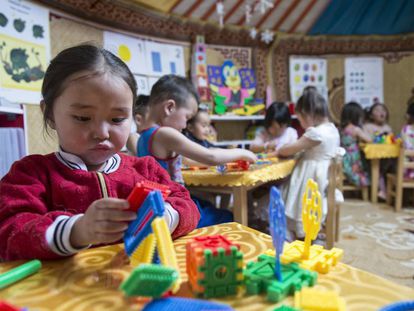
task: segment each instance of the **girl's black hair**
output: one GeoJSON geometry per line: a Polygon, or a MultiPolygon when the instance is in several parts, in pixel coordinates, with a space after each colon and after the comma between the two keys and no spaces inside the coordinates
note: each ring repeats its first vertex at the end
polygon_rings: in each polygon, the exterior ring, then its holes
{"type": "Polygon", "coordinates": [[[84,71],[96,75],[108,73],[112,76],[116,76],[125,81],[131,90],[133,97],[133,102],[135,102],[137,88],[135,79],[126,64],[116,56],[107,50],[91,44],[82,44],[80,45],[68,48],[60,52],[50,63],[46,71],[41,90],[45,108],[43,112],[43,119],[45,128],[47,129],[47,121],[53,119],[53,109],[56,98],[60,96],[64,89],[67,79],[74,74],[84,71]]]}
{"type": "Polygon", "coordinates": [[[322,118],[329,117],[329,113],[328,108],[326,101],[323,96],[318,93],[315,87],[307,87],[303,92],[302,96],[298,100],[295,109],[297,112],[303,115],[309,115],[313,118],[322,118]]]}
{"type": "Polygon", "coordinates": [[[341,127],[342,129],[346,127],[350,123],[356,126],[360,126],[364,119],[364,113],[365,115],[363,108],[356,102],[350,102],[346,104],[345,104],[342,110],[341,115],[341,127]]]}
{"type": "Polygon", "coordinates": [[[195,99],[198,106],[199,102],[199,97],[196,90],[191,82],[186,78],[171,74],[162,76],[153,86],[151,90],[149,102],[150,105],[154,105],[158,103],[162,102],[166,100],[174,100],[179,108],[180,107],[186,105],[189,98],[191,96],[195,99]]]}
{"type": "Polygon", "coordinates": [[[148,112],[149,106],[149,98],[151,98],[147,95],[142,95],[142,94],[138,96],[134,104],[133,108],[133,112],[134,116],[137,114],[143,116],[148,112]]]}
{"type": "Polygon", "coordinates": [[[192,125],[197,122],[198,117],[200,114],[201,113],[208,113],[208,109],[201,106],[199,106],[197,112],[192,118],[187,121],[187,127],[188,125],[192,125]]]}
{"type": "Polygon", "coordinates": [[[407,107],[407,111],[406,112],[408,116],[408,123],[410,124],[414,124],[414,103],[412,103],[407,107]]]}
{"type": "Polygon", "coordinates": [[[273,122],[277,122],[281,125],[290,125],[291,121],[291,116],[287,105],[283,102],[274,102],[267,108],[266,113],[264,121],[264,125],[266,129],[267,129],[272,126],[273,122]]]}

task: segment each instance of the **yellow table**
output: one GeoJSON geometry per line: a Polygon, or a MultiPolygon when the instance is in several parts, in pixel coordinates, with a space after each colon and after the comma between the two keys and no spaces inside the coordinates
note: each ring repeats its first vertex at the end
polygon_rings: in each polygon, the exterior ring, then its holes
{"type": "MultiPolygon", "coordinates": [[[[44,261],[40,272],[1,291],[0,298],[18,306],[27,306],[29,310],[44,311],[74,311],[109,310],[113,311],[140,310],[145,302],[123,297],[117,286],[128,276],[132,269],[123,262],[123,245],[114,245],[84,251],[71,258],[53,261],[44,261]]],[[[315,288],[322,290],[336,290],[346,301],[348,311],[373,311],[386,304],[401,300],[413,299],[414,295],[414,290],[407,287],[401,286],[374,275],[340,263],[329,274],[321,275],[315,288]]],[[[255,260],[258,255],[265,252],[272,245],[270,236],[235,223],[229,223],[195,230],[190,234],[174,242],[181,273],[184,283],[177,295],[188,297],[192,296],[187,283],[187,277],[185,273],[185,243],[195,236],[215,234],[223,234],[240,245],[246,261],[255,260]]],[[[272,311],[277,305],[265,301],[265,296],[260,296],[230,297],[216,300],[229,304],[236,310],[251,311],[272,311]]],[[[0,273],[6,271],[21,262],[0,263],[0,273]]],[[[284,300],[284,304],[292,305],[293,301],[291,297],[284,300]]]]}
{"type": "Polygon", "coordinates": [[[199,170],[195,171],[183,170],[183,177],[186,185],[195,190],[204,192],[224,194],[233,194],[234,202],[234,208],[233,212],[235,221],[247,226],[248,224],[248,192],[266,183],[284,178],[290,174],[295,164],[295,160],[287,160],[269,159],[274,163],[265,165],[252,165],[248,171],[229,172],[224,174],[219,173],[214,170],[199,170]]]}
{"type": "Polygon", "coordinates": [[[364,151],[366,159],[370,160],[371,164],[371,199],[372,203],[378,203],[378,189],[380,165],[380,160],[388,158],[396,158],[399,156],[400,148],[400,144],[366,144],[362,145],[362,151],[364,151]]]}

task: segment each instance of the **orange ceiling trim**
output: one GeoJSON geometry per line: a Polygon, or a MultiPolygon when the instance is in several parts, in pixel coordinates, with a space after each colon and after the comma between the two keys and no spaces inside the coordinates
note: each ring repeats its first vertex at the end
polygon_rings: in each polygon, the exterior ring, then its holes
{"type": "Polygon", "coordinates": [[[187,18],[190,17],[193,12],[202,4],[203,0],[197,0],[196,2],[195,0],[195,4],[194,2],[189,9],[182,15],[187,18]]]}
{"type": "Polygon", "coordinates": [[[204,15],[200,18],[205,21],[206,20],[216,11],[216,5],[215,3],[203,14],[204,15]]]}
{"type": "Polygon", "coordinates": [[[275,11],[277,7],[281,2],[283,0],[277,0],[274,4],[272,8],[268,10],[267,11],[258,22],[255,27],[255,28],[259,29],[269,16],[275,11]]]}
{"type": "Polygon", "coordinates": [[[181,0],[176,0],[172,7],[170,8],[169,13],[172,13],[175,8],[183,1],[181,0]]]}
{"type": "Polygon", "coordinates": [[[279,28],[291,13],[296,7],[299,4],[300,0],[295,0],[288,8],[285,12],[281,18],[276,24],[273,28],[274,31],[277,31],[279,28]]]}
{"type": "Polygon", "coordinates": [[[243,2],[245,0],[238,0],[229,11],[225,14],[224,19],[224,23],[231,17],[243,2]]]}
{"type": "Polygon", "coordinates": [[[313,20],[309,25],[309,26],[304,33],[306,34],[308,33],[310,29],[312,29],[313,26],[319,18],[325,11],[329,4],[330,4],[331,0],[327,1],[326,2],[326,3],[323,8],[322,10],[319,10],[319,14],[315,14],[315,16],[313,20]]]}
{"type": "Polygon", "coordinates": [[[316,2],[316,0],[312,0],[305,8],[301,14],[297,19],[290,29],[287,31],[290,33],[294,32],[300,23],[304,18],[310,11],[312,9],[316,2]]]}

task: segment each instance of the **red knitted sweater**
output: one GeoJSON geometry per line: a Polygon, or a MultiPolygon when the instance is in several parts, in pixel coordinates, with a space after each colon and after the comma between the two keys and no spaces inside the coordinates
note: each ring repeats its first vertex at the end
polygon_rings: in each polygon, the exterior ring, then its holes
{"type": "MultiPolygon", "coordinates": [[[[10,171],[0,182],[0,259],[9,260],[28,258],[51,259],[61,257],[51,251],[46,241],[45,234],[47,229],[59,215],[73,215],[85,212],[92,202],[102,197],[97,173],[80,170],[73,170],[61,163],[53,153],[46,155],[30,155],[14,163],[10,171]]],[[[178,184],[171,181],[167,172],[151,157],[138,158],[119,154],[122,160],[119,168],[115,172],[104,175],[109,197],[127,198],[136,183],[145,179],[170,186],[171,193],[166,200],[178,213],[180,217],[179,223],[173,234],[174,239],[196,229],[200,216],[197,208],[186,189],[178,184]]]]}

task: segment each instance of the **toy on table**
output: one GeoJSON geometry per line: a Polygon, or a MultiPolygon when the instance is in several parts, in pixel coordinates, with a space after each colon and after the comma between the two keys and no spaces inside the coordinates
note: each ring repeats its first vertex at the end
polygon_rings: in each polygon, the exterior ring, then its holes
{"type": "Polygon", "coordinates": [[[269,218],[270,232],[272,237],[272,241],[275,251],[275,275],[278,281],[283,281],[282,278],[281,269],[280,256],[283,252],[283,248],[286,235],[286,222],[285,209],[284,204],[279,191],[275,186],[272,186],[270,191],[269,208],[269,218]]]}
{"type": "Polygon", "coordinates": [[[274,309],[272,310],[274,311],[301,311],[301,310],[296,308],[284,305],[278,307],[274,309]]]}
{"type": "Polygon", "coordinates": [[[376,132],[373,141],[373,143],[378,144],[400,144],[401,142],[401,138],[398,136],[393,135],[395,134],[380,133],[376,132]]]}
{"type": "Polygon", "coordinates": [[[130,205],[130,210],[135,211],[137,211],[149,193],[154,190],[158,190],[161,192],[164,199],[169,196],[170,192],[171,192],[168,187],[168,186],[149,181],[143,181],[137,183],[127,199],[130,205]]]}
{"type": "Polygon", "coordinates": [[[22,308],[24,309],[12,305],[4,301],[0,301],[0,311],[28,311],[28,309],[26,308],[22,308]]]}
{"type": "Polygon", "coordinates": [[[186,266],[190,287],[196,296],[205,298],[218,297],[230,295],[235,295],[241,289],[243,282],[243,256],[239,249],[239,245],[233,243],[225,237],[221,235],[207,236],[197,237],[187,243],[186,248],[186,266]]]}
{"type": "Polygon", "coordinates": [[[4,273],[0,274],[0,289],[2,289],[10,285],[31,275],[39,271],[42,265],[40,261],[38,260],[32,260],[28,262],[10,270],[4,273]]]}
{"type": "MultiPolygon", "coordinates": [[[[315,245],[311,246],[311,241],[316,238],[320,228],[320,223],[322,216],[322,210],[321,206],[322,202],[321,196],[318,190],[318,185],[310,178],[307,183],[306,189],[303,195],[302,206],[302,215],[303,227],[305,234],[305,242],[298,240],[285,245],[283,254],[281,256],[281,262],[284,264],[295,262],[299,263],[302,268],[314,270],[323,273],[329,272],[330,267],[335,266],[342,257],[343,253],[343,249],[333,248],[330,250],[326,250],[320,245],[315,245]]],[[[267,250],[266,255],[275,256],[274,250],[267,250]]]]}
{"type": "Polygon", "coordinates": [[[414,300],[409,300],[411,301],[400,301],[383,307],[378,311],[413,311],[414,309],[414,300]]]}
{"type": "Polygon", "coordinates": [[[220,303],[203,300],[187,298],[175,297],[171,297],[167,298],[159,299],[154,300],[148,304],[144,307],[143,311],[158,311],[162,310],[175,311],[201,311],[199,310],[208,311],[217,311],[221,310],[225,311],[229,311],[233,310],[230,306],[220,303]]]}
{"type": "Polygon", "coordinates": [[[321,291],[310,288],[304,288],[300,291],[295,292],[294,301],[295,307],[301,310],[307,310],[330,311],[346,311],[346,305],[345,300],[341,297],[336,292],[332,291],[321,291]]]}
{"type": "Polygon", "coordinates": [[[250,164],[248,161],[242,160],[238,160],[234,162],[225,163],[227,164],[217,165],[216,167],[216,171],[219,173],[223,174],[227,172],[241,171],[245,171],[249,170],[250,164]]]}

